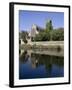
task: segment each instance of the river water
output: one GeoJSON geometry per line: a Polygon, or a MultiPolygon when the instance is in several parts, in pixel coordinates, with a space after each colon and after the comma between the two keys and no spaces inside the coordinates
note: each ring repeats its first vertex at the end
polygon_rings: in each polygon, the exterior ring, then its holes
{"type": "Polygon", "coordinates": [[[35,51],[32,52],[31,50],[31,52],[26,50],[24,51],[23,49],[23,51],[19,58],[19,79],[31,79],[35,78],[33,79],[40,78],[50,78],[63,77],[64,75],[64,58],[63,54],[60,54],[60,52],[54,52],[54,55],[52,51],[50,52],[51,51],[47,52],[46,51],[44,52],[41,51],[38,53],[35,51]]]}

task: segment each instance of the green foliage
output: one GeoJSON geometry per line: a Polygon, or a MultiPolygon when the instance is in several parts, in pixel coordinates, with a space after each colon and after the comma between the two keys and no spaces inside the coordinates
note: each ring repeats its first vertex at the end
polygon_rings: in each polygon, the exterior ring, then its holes
{"type": "Polygon", "coordinates": [[[64,30],[54,30],[50,33],[52,33],[52,40],[55,41],[63,41],[64,39],[64,30]]]}
{"type": "Polygon", "coordinates": [[[50,31],[53,30],[52,21],[50,19],[46,24],[46,30],[50,31]]]}
{"type": "Polygon", "coordinates": [[[34,41],[47,41],[51,40],[52,36],[51,38],[51,31],[53,30],[52,21],[50,19],[46,24],[46,29],[41,32],[38,32],[40,33],[36,35],[34,39],[36,40],[34,41]]]}
{"type": "MultiPolygon", "coordinates": [[[[54,30],[52,25],[52,21],[50,20],[48,21],[47,21],[45,30],[39,31],[39,35],[38,33],[35,37],[31,37],[31,40],[34,41],[49,41],[53,40],[54,41],[63,41],[64,39],[64,30],[65,29],[61,28],[54,30]]],[[[20,37],[18,38],[22,38],[25,43],[27,43],[28,33],[24,31],[18,34],[21,34],[19,35],[20,37]]]]}
{"type": "Polygon", "coordinates": [[[26,31],[22,31],[20,34],[20,38],[25,39],[28,37],[28,33],[26,31]]]}
{"type": "Polygon", "coordinates": [[[19,32],[19,38],[22,38],[24,42],[25,43],[29,42],[26,40],[28,37],[28,33],[24,31],[23,30],[20,34],[19,32]]]}
{"type": "Polygon", "coordinates": [[[42,32],[38,32],[40,33],[36,35],[34,39],[36,41],[49,41],[51,40],[56,41],[63,41],[64,39],[64,30],[53,30],[51,31],[45,30],[42,32]]]}
{"type": "Polygon", "coordinates": [[[44,30],[45,31],[41,32],[35,36],[37,37],[33,38],[36,40],[34,41],[49,41],[50,40],[50,36],[49,32],[47,32],[44,30]]]}

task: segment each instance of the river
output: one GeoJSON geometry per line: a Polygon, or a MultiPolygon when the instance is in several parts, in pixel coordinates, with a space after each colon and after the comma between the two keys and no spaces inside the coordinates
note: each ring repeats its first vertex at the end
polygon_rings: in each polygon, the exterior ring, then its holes
{"type": "Polygon", "coordinates": [[[24,50],[26,51],[22,50],[22,52],[19,58],[19,79],[29,79],[44,78],[50,78],[63,77],[64,75],[64,56],[62,51],[62,54],[60,53],[61,51],[57,52],[59,51],[43,51],[45,52],[41,51],[34,51],[24,50]]]}

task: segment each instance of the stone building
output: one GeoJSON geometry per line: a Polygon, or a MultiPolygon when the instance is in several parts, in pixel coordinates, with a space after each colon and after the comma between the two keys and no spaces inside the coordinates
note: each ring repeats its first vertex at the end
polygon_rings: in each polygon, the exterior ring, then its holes
{"type": "Polygon", "coordinates": [[[31,30],[31,36],[30,36],[32,40],[33,40],[36,35],[36,34],[40,34],[38,33],[44,30],[44,29],[34,24],[33,23],[31,30]]]}
{"type": "MultiPolygon", "coordinates": [[[[33,41],[35,36],[38,34],[40,33],[38,32],[42,32],[44,29],[40,27],[35,24],[33,24],[30,31],[26,33],[28,33],[28,37],[27,35],[26,39],[28,42],[27,43],[29,44],[33,41]]],[[[19,44],[21,45],[25,44],[22,37],[21,38],[22,32],[19,32],[19,44]]]]}

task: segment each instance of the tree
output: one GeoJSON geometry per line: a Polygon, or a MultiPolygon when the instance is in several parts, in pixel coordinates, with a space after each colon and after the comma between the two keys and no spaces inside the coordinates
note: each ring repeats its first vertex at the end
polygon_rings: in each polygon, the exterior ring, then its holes
{"type": "Polygon", "coordinates": [[[23,39],[24,43],[27,43],[28,33],[25,31],[23,31],[19,33],[19,38],[23,39]]]}
{"type": "Polygon", "coordinates": [[[64,30],[60,30],[56,29],[58,30],[54,30],[50,33],[52,33],[52,40],[55,41],[63,41],[64,39],[64,30]]]}
{"type": "Polygon", "coordinates": [[[21,33],[21,37],[22,39],[26,39],[28,37],[28,33],[26,31],[22,31],[21,33]]]}
{"type": "Polygon", "coordinates": [[[46,29],[40,32],[39,31],[39,35],[38,33],[34,38],[35,41],[52,41],[50,40],[57,41],[63,41],[64,39],[64,28],[53,29],[52,22],[50,19],[46,24],[46,29]]]}
{"type": "Polygon", "coordinates": [[[36,35],[34,39],[36,40],[34,41],[49,41],[50,39],[50,33],[48,31],[44,30],[43,32],[38,32],[40,33],[36,35]]]}
{"type": "Polygon", "coordinates": [[[53,30],[52,21],[53,20],[49,20],[48,22],[47,20],[46,27],[46,32],[47,30],[50,35],[50,40],[52,40],[52,35],[51,31],[53,30]]]}
{"type": "Polygon", "coordinates": [[[50,19],[48,22],[47,20],[46,26],[46,30],[50,31],[53,30],[52,21],[50,19]]]}

